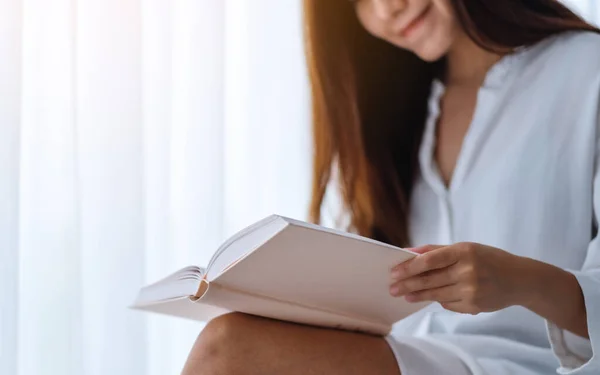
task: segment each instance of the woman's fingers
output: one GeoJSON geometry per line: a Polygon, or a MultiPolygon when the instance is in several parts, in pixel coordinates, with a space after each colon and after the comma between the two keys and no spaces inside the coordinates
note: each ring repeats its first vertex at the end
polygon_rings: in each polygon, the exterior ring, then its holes
{"type": "Polygon", "coordinates": [[[427,245],[423,246],[406,249],[418,254],[424,254],[440,248],[447,247],[443,245],[427,245]]]}
{"type": "Polygon", "coordinates": [[[401,296],[410,293],[430,289],[434,289],[453,284],[457,282],[456,278],[451,267],[447,267],[442,269],[427,272],[404,280],[394,281],[390,288],[390,294],[394,296],[401,296]]]}
{"type": "Polygon", "coordinates": [[[395,267],[392,271],[391,277],[397,280],[410,278],[429,271],[440,269],[451,266],[458,261],[459,255],[452,246],[448,246],[429,251],[395,267]]]}
{"type": "Polygon", "coordinates": [[[430,301],[437,302],[445,304],[452,303],[458,303],[461,299],[461,295],[460,288],[456,285],[449,285],[438,288],[429,289],[411,293],[407,294],[404,298],[409,302],[413,303],[415,302],[430,301]]]}
{"type": "Polygon", "coordinates": [[[482,311],[482,310],[474,306],[468,304],[461,300],[459,301],[440,301],[443,308],[447,310],[459,313],[466,314],[476,315],[482,311]]]}

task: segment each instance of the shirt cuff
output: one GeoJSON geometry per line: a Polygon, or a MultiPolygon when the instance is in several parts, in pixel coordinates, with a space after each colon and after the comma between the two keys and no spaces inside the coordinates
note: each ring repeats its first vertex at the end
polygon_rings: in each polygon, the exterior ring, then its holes
{"type": "Polygon", "coordinates": [[[546,325],[549,339],[553,351],[560,363],[560,367],[557,372],[564,375],[600,374],[600,348],[597,346],[600,345],[600,281],[590,273],[579,271],[568,271],[575,275],[582,289],[586,306],[588,329],[590,339],[583,338],[560,328],[550,321],[546,321],[546,325]]]}

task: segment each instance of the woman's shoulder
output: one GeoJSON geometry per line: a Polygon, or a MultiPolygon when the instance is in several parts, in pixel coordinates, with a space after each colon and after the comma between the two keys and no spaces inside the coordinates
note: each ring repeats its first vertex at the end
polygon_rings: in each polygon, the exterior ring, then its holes
{"type": "Polygon", "coordinates": [[[531,47],[531,62],[555,60],[585,66],[596,67],[600,73],[600,33],[588,31],[569,31],[548,38],[535,46],[531,47]]]}
{"type": "Polygon", "coordinates": [[[588,31],[573,31],[564,33],[557,35],[553,44],[551,45],[559,51],[569,52],[577,55],[573,56],[590,57],[596,57],[599,58],[593,61],[600,63],[600,33],[588,31]]]}
{"type": "Polygon", "coordinates": [[[573,84],[582,84],[586,82],[593,85],[599,84],[600,80],[600,34],[586,31],[572,31],[550,37],[535,45],[524,49],[521,58],[525,60],[522,66],[523,72],[527,77],[553,81],[557,83],[564,80],[569,81],[573,84]]]}

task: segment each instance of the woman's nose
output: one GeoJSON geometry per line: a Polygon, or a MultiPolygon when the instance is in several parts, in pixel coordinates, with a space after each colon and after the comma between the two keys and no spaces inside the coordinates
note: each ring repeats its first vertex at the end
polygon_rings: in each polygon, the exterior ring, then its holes
{"type": "Polygon", "coordinates": [[[400,13],[406,8],[406,4],[407,0],[372,0],[374,5],[375,12],[378,17],[383,20],[387,20],[392,19],[400,13]]]}

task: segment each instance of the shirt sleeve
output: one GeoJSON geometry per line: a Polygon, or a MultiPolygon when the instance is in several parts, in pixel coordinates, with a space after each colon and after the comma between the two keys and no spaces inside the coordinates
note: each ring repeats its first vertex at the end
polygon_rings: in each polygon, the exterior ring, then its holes
{"type": "MultiPolygon", "coordinates": [[[[600,374],[600,235],[600,231],[596,231],[595,238],[590,242],[582,269],[578,270],[569,270],[577,279],[583,293],[586,310],[589,340],[562,329],[550,321],[546,321],[548,336],[554,353],[560,363],[560,368],[556,371],[560,374],[577,375],[600,374]]],[[[600,142],[597,136],[596,149],[595,172],[593,184],[593,205],[594,219],[597,224],[600,216],[600,142]]],[[[600,134],[600,105],[599,107],[597,130],[600,134]]]]}
{"type": "Polygon", "coordinates": [[[580,271],[568,270],[575,275],[582,289],[586,306],[588,330],[590,339],[583,338],[560,328],[550,321],[546,321],[549,339],[553,350],[561,365],[557,372],[561,374],[575,375],[600,374],[600,272],[598,244],[598,238],[591,243],[597,248],[591,249],[588,259],[595,263],[593,267],[585,267],[580,271]]]}

